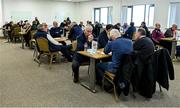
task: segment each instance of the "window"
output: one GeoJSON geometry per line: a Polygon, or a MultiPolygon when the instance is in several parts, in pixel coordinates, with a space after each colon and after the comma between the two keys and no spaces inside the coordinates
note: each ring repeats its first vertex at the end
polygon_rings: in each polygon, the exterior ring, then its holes
{"type": "Polygon", "coordinates": [[[94,11],[94,23],[95,21],[105,24],[111,24],[112,22],[112,13],[111,15],[112,11],[112,8],[110,7],[106,7],[104,8],[95,8],[94,11]]]}
{"type": "Polygon", "coordinates": [[[129,24],[131,22],[132,18],[132,9],[134,9],[130,6],[129,8],[128,6],[127,13],[127,23],[129,24]]]}
{"type": "Polygon", "coordinates": [[[95,21],[99,22],[100,20],[100,9],[95,9],[95,21]]]}
{"type": "Polygon", "coordinates": [[[154,20],[154,5],[136,5],[134,6],[124,6],[123,9],[124,12],[122,12],[122,16],[126,16],[126,18],[123,17],[122,22],[120,23],[125,23],[125,22],[129,23],[133,21],[135,24],[135,26],[140,26],[141,22],[144,21],[146,22],[147,26],[153,26],[154,20]]]}
{"type": "Polygon", "coordinates": [[[142,21],[144,21],[145,5],[136,5],[138,6],[133,6],[133,10],[132,21],[136,24],[134,25],[139,26],[140,25],[142,21]]]}
{"type": "Polygon", "coordinates": [[[174,24],[177,24],[179,28],[180,26],[180,19],[179,21],[180,17],[180,10],[179,12],[180,8],[180,3],[178,2],[176,3],[171,3],[170,5],[169,14],[168,27],[171,27],[173,23],[174,24]]]}

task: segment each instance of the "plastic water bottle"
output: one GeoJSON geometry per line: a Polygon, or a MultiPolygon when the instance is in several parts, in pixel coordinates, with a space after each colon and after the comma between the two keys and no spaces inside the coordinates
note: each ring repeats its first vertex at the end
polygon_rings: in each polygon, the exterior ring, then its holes
{"type": "Polygon", "coordinates": [[[96,53],[97,51],[97,46],[98,48],[97,43],[97,41],[92,41],[92,49],[93,53],[96,53]]]}
{"type": "Polygon", "coordinates": [[[88,44],[86,42],[84,45],[84,51],[87,51],[88,47],[88,44]]]}

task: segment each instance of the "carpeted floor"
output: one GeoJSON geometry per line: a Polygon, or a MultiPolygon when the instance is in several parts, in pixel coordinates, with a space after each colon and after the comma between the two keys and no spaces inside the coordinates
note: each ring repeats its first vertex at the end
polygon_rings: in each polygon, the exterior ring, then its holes
{"type": "MultiPolygon", "coordinates": [[[[21,44],[5,43],[6,40],[0,39],[0,106],[3,107],[30,107],[28,106],[35,107],[41,107],[39,106],[48,107],[52,107],[65,106],[70,107],[74,106],[79,107],[83,106],[84,107],[128,107],[176,107],[180,106],[180,74],[180,63],[176,62],[174,64],[176,72],[176,80],[170,82],[170,89],[171,90],[167,91],[163,88],[163,93],[160,93],[158,88],[152,99],[148,100],[138,95],[136,99],[133,98],[131,94],[127,97],[121,96],[119,102],[115,102],[115,101],[112,95],[107,93],[103,91],[98,87],[97,88],[98,92],[94,94],[89,91],[80,85],[78,84],[74,84],[72,80],[71,63],[63,63],[59,62],[52,65],[52,69],[49,69],[47,64],[42,64],[39,68],[37,63],[33,61],[32,55],[34,51],[27,48],[21,50],[21,44]]],[[[87,67],[82,67],[80,70],[80,74],[81,80],[87,80],[87,67]]]]}

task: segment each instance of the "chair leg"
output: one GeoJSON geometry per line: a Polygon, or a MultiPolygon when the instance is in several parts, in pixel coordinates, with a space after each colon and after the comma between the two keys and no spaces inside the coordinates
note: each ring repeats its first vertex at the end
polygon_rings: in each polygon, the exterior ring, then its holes
{"type": "Polygon", "coordinates": [[[41,56],[41,54],[39,54],[39,56],[37,58],[39,62],[37,63],[39,63],[39,67],[40,67],[41,61],[40,62],[41,56]]]}
{"type": "Polygon", "coordinates": [[[160,92],[162,92],[162,89],[160,85],[159,86],[160,92]]]}
{"type": "Polygon", "coordinates": [[[51,54],[50,57],[50,63],[49,64],[51,69],[51,65],[53,60],[53,54],[51,54]]]}
{"type": "Polygon", "coordinates": [[[114,97],[116,101],[118,101],[118,97],[115,84],[113,84],[114,92],[114,97]]]}
{"type": "Polygon", "coordinates": [[[104,86],[105,78],[103,76],[102,83],[102,88],[104,91],[104,86]]]}

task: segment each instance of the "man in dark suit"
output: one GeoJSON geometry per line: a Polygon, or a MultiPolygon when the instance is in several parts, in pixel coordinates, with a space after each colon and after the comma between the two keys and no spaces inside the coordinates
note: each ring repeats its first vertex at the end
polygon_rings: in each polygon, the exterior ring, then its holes
{"type": "Polygon", "coordinates": [[[98,40],[98,48],[104,48],[108,42],[109,39],[108,36],[110,32],[113,28],[113,25],[109,24],[105,27],[107,28],[102,32],[100,34],[98,40]]]}
{"type": "Polygon", "coordinates": [[[91,47],[91,43],[93,39],[93,37],[92,33],[93,29],[91,25],[87,25],[85,28],[84,33],[82,33],[82,35],[78,37],[77,38],[77,44],[76,53],[74,55],[72,65],[72,70],[74,74],[74,81],[73,79],[74,83],[80,82],[79,81],[79,68],[81,64],[82,63],[90,60],[88,59],[90,58],[87,58],[77,53],[77,51],[82,51],[86,49],[88,47],[90,48],[91,47]]]}

